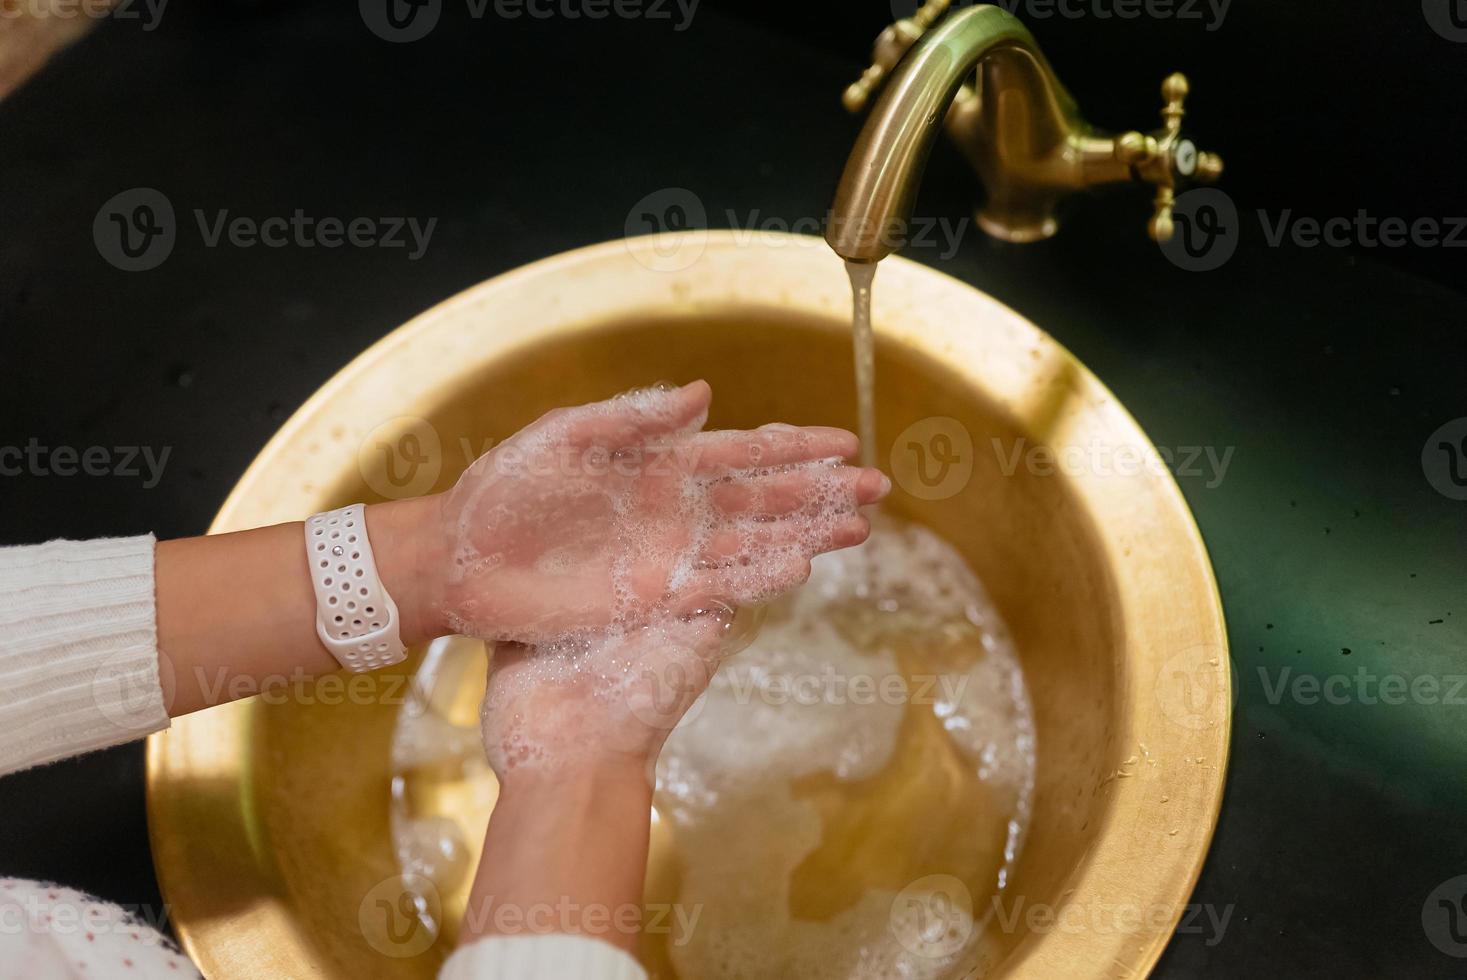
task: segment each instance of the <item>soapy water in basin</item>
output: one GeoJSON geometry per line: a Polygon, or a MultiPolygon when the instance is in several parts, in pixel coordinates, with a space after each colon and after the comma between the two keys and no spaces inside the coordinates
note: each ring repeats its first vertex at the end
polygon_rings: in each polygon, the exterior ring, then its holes
{"type": "MultiPolygon", "coordinates": [[[[723,663],[706,694],[669,738],[659,761],[647,903],[677,905],[658,933],[648,929],[641,952],[655,977],[915,978],[957,976],[988,965],[991,912],[1022,847],[1033,793],[1036,745],[1030,702],[1011,639],[981,584],[952,547],[924,527],[875,514],[871,539],[861,547],[818,557],[808,585],[770,605],[759,633],[749,647],[723,663]]],[[[392,835],[401,867],[436,884],[449,937],[462,916],[484,828],[499,791],[479,741],[477,707],[484,690],[484,645],[454,638],[433,643],[415,677],[416,700],[400,712],[393,744],[392,835]]]]}

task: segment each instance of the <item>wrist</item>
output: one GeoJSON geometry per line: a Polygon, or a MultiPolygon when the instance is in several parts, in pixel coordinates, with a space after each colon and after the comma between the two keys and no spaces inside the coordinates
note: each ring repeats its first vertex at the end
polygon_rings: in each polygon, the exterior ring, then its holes
{"type": "Polygon", "coordinates": [[[529,909],[565,906],[568,915],[551,927],[557,932],[594,936],[635,955],[639,933],[637,910],[646,873],[652,792],[644,772],[623,772],[617,766],[587,768],[579,764],[546,769],[522,768],[508,773],[486,831],[483,856],[475,877],[461,929],[461,941],[471,941],[479,935],[541,933],[529,916],[512,921],[488,913],[494,908],[529,909]],[[623,909],[633,914],[626,924],[587,912],[623,909]]]}
{"type": "Polygon", "coordinates": [[[655,777],[655,761],[618,753],[588,753],[585,757],[563,761],[552,767],[521,766],[497,774],[503,796],[511,794],[520,799],[554,796],[560,798],[572,795],[593,799],[619,798],[624,799],[645,797],[650,803],[655,777]]]}
{"type": "Polygon", "coordinates": [[[440,494],[374,504],[366,507],[367,530],[383,585],[399,609],[401,639],[409,646],[450,633],[443,610],[443,586],[447,564],[446,546],[439,519],[440,494]]]}

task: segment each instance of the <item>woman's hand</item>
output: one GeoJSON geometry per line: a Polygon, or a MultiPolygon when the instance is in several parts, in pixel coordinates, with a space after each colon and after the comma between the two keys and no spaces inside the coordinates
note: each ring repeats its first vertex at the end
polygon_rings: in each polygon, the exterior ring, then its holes
{"type": "Polygon", "coordinates": [[[805,580],[813,554],[862,542],[870,529],[858,506],[881,498],[890,485],[881,473],[840,464],[858,448],[852,433],[827,427],[768,426],[754,431],[702,432],[712,392],[705,382],[677,388],[646,389],[590,405],[552,411],[480,458],[432,508],[439,545],[432,552],[447,574],[431,576],[428,616],[451,631],[490,640],[539,642],[582,631],[632,625],[711,606],[761,602],[805,580]]]}
{"type": "MultiPolygon", "coordinates": [[[[488,757],[502,784],[462,928],[465,942],[491,933],[536,931],[473,913],[492,904],[533,910],[569,900],[577,910],[637,909],[645,870],[653,765],[666,737],[706,688],[726,651],[736,605],[769,600],[806,580],[815,554],[860,543],[870,530],[858,507],[884,497],[890,484],[879,472],[841,465],[858,447],[854,435],[838,429],[770,426],[750,432],[703,432],[710,391],[701,381],[680,389],[646,391],[600,404],[553,412],[479,460],[438,505],[454,558],[440,602],[446,622],[459,632],[499,641],[492,656],[480,720],[488,757]]],[[[549,928],[598,937],[631,953],[637,942],[636,926],[607,929],[607,916],[584,916],[549,928]]]]}
{"type": "Polygon", "coordinates": [[[607,636],[535,647],[501,642],[493,652],[481,715],[482,732],[489,760],[501,782],[513,784],[524,770],[580,772],[598,769],[646,778],[668,734],[707,687],[727,651],[723,641],[733,619],[733,611],[720,609],[607,636]]]}
{"type": "Polygon", "coordinates": [[[705,614],[578,644],[556,644],[535,648],[501,642],[493,652],[481,720],[487,754],[501,785],[461,928],[464,943],[486,935],[565,932],[597,938],[635,955],[639,933],[641,890],[646,867],[654,761],[666,735],[705,688],[716,666],[727,617],[705,614]],[[506,907],[520,913],[508,920],[485,912],[506,907]],[[566,909],[565,915],[551,917],[532,914],[546,909],[566,909]]]}

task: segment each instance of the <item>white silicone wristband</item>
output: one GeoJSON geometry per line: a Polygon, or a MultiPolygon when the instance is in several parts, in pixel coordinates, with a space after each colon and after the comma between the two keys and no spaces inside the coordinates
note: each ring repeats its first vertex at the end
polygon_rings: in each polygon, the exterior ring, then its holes
{"type": "Polygon", "coordinates": [[[379,578],[367,532],[364,505],[357,504],[315,515],[305,522],[305,537],[309,564],[318,605],[317,632],[323,644],[348,671],[361,672],[404,661],[405,649],[400,638],[398,610],[379,578]]]}

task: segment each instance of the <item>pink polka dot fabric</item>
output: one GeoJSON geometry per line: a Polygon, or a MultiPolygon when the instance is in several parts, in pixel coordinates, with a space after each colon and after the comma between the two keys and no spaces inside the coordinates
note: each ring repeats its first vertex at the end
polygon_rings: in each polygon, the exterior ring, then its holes
{"type": "Polygon", "coordinates": [[[0,879],[0,974],[31,980],[70,980],[74,978],[170,978],[199,978],[198,970],[156,926],[166,924],[166,908],[144,908],[129,910],[67,887],[13,878],[0,879]]]}

